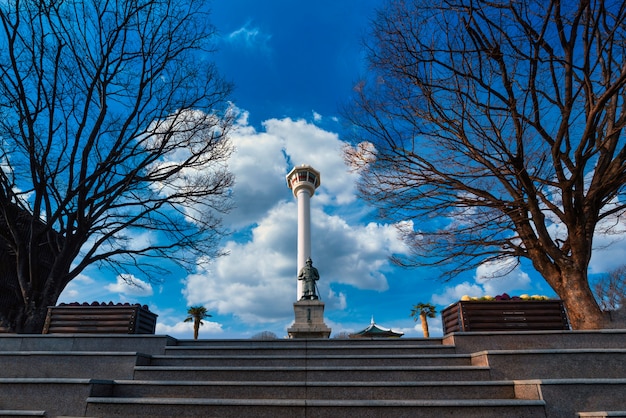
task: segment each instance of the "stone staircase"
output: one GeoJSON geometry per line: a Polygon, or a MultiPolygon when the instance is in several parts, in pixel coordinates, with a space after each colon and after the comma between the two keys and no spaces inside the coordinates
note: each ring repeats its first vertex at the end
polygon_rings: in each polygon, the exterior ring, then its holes
{"type": "Polygon", "coordinates": [[[506,333],[459,333],[433,339],[285,340],[177,340],[167,336],[109,335],[7,335],[0,337],[0,416],[176,417],[180,416],[225,417],[416,417],[607,417],[626,416],[626,334],[626,330],[588,332],[560,331],[506,333]]]}

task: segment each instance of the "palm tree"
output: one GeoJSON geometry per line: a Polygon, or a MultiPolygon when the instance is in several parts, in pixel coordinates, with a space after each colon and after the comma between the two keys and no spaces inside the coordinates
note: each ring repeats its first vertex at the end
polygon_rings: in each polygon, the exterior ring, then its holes
{"type": "Polygon", "coordinates": [[[421,321],[423,333],[425,338],[429,338],[429,332],[428,327],[427,318],[434,318],[436,315],[436,307],[429,303],[419,303],[414,305],[411,311],[411,315],[417,323],[418,317],[421,321]]]}
{"type": "Polygon", "coordinates": [[[207,313],[207,309],[202,306],[192,306],[187,311],[188,315],[184,322],[189,322],[193,321],[194,329],[194,339],[197,340],[200,326],[203,325],[202,320],[208,317],[211,317],[211,315],[207,313]]]}

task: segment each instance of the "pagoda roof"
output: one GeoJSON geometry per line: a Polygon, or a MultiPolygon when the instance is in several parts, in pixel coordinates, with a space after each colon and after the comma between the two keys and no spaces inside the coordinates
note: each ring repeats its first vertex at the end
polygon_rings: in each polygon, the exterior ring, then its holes
{"type": "Polygon", "coordinates": [[[396,332],[391,329],[386,328],[382,327],[375,323],[374,318],[372,317],[370,325],[366,328],[358,332],[350,334],[350,338],[364,338],[369,337],[398,338],[403,336],[404,332],[396,332]]]}

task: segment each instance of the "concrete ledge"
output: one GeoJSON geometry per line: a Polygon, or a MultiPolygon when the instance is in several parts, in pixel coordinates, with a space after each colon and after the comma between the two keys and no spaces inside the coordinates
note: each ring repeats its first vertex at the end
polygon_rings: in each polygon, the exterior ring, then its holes
{"type": "Polygon", "coordinates": [[[126,379],[133,378],[134,366],[149,364],[149,357],[140,353],[124,352],[83,352],[71,351],[67,352],[61,351],[0,351],[0,361],[3,365],[1,375],[5,378],[61,378],[126,379]]]}
{"type": "Polygon", "coordinates": [[[462,332],[446,335],[442,340],[443,345],[450,345],[456,348],[457,353],[472,353],[485,350],[541,349],[557,349],[565,347],[572,348],[626,348],[626,329],[606,329],[604,330],[576,331],[518,331],[514,333],[508,332],[462,332]]]}
{"type": "Polygon", "coordinates": [[[498,380],[523,379],[538,379],[613,378],[618,379],[626,376],[626,349],[546,349],[542,350],[489,350],[471,354],[472,365],[489,367],[491,371],[491,379],[498,380]]]}
{"type": "Polygon", "coordinates": [[[536,381],[540,384],[541,396],[546,402],[546,413],[548,417],[569,417],[574,416],[581,411],[626,411],[626,378],[619,379],[547,379],[536,381]]]}
{"type": "Polygon", "coordinates": [[[119,351],[141,352],[148,354],[164,354],[166,346],[176,345],[177,339],[163,335],[125,335],[103,334],[98,335],[82,334],[58,334],[36,335],[14,334],[0,335],[0,352],[5,351],[119,351]]]}
{"type": "Polygon", "coordinates": [[[52,378],[0,378],[0,405],[11,405],[11,409],[24,410],[45,410],[47,416],[83,416],[86,406],[86,399],[90,396],[112,396],[112,381],[89,379],[80,379],[70,378],[66,379],[52,378]]]}

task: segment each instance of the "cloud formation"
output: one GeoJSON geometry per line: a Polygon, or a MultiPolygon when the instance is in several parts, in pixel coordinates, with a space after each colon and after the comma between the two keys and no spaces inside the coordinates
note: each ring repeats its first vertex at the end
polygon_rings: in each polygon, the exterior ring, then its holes
{"type": "MultiPolygon", "coordinates": [[[[189,339],[193,337],[193,322],[183,322],[181,321],[171,325],[161,322],[157,322],[155,333],[158,335],[168,335],[176,338],[189,339]]],[[[204,320],[200,328],[199,334],[200,338],[214,338],[223,333],[222,325],[216,322],[208,321],[204,320]]]]}
{"type": "Polygon", "coordinates": [[[432,295],[432,302],[435,304],[445,306],[460,300],[462,296],[467,295],[471,297],[479,297],[487,295],[494,296],[504,293],[512,295],[517,295],[522,291],[527,291],[533,288],[533,283],[530,277],[519,265],[515,266],[515,260],[505,260],[496,262],[487,262],[482,264],[476,269],[473,283],[469,281],[465,281],[456,285],[445,287],[442,292],[432,295]]]}
{"type": "Polygon", "coordinates": [[[153,293],[152,285],[149,283],[138,278],[131,274],[124,274],[122,275],[118,275],[116,279],[116,283],[110,284],[106,286],[106,289],[111,292],[128,296],[143,297],[151,296],[153,293]]]}
{"type": "Polygon", "coordinates": [[[322,184],[311,201],[312,237],[312,258],[322,277],[319,284],[320,293],[328,309],[346,309],[348,296],[344,293],[333,289],[333,283],[347,284],[357,289],[384,291],[389,289],[385,272],[392,271],[388,260],[391,254],[406,251],[393,225],[369,223],[364,225],[351,222],[350,217],[361,210],[356,203],[355,176],[348,170],[341,156],[341,150],[344,144],[335,133],[326,131],[306,121],[287,118],[267,120],[263,125],[265,132],[258,132],[248,124],[244,114],[240,119],[232,138],[236,151],[229,166],[238,178],[234,190],[236,208],[228,218],[229,224],[245,229],[246,233],[239,233],[236,239],[229,240],[224,247],[229,256],[216,259],[205,265],[199,265],[197,271],[184,279],[183,294],[188,304],[201,304],[222,315],[231,314],[249,323],[283,323],[293,317],[292,303],[296,300],[297,207],[295,199],[286,185],[285,174],[295,165],[310,164],[321,172],[322,184]]]}
{"type": "Polygon", "coordinates": [[[244,25],[228,34],[225,38],[227,42],[246,48],[244,49],[259,51],[267,53],[271,51],[270,44],[272,37],[271,35],[263,32],[259,27],[253,26],[252,22],[248,21],[244,25]]]}

